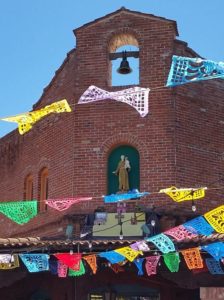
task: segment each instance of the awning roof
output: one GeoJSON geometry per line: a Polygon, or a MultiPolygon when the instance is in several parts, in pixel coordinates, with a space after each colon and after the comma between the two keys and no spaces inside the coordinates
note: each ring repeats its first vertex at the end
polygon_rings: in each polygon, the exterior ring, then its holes
{"type": "MultiPolygon", "coordinates": [[[[135,238],[119,240],[121,239],[95,239],[91,240],[73,239],[69,240],[61,239],[42,239],[39,237],[21,237],[15,238],[0,238],[0,252],[7,252],[5,251],[18,252],[28,251],[32,252],[39,251],[45,252],[52,251],[68,251],[71,249],[78,249],[81,251],[79,252],[89,250],[97,252],[99,251],[112,250],[123,246],[127,246],[137,241],[143,239],[133,239],[135,238]]],[[[224,241],[224,234],[220,234],[216,233],[209,236],[199,236],[189,239],[182,240],[181,242],[178,242],[173,239],[174,244],[176,245],[179,250],[208,244],[214,242],[220,241],[224,241]]],[[[151,244],[149,249],[157,250],[155,246],[151,244]]]]}

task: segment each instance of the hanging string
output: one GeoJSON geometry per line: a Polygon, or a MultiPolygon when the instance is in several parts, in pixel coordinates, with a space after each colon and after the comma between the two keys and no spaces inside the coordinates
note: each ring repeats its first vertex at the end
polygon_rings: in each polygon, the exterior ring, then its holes
{"type": "MultiPolygon", "coordinates": [[[[106,98],[110,99],[110,92],[112,94],[124,91],[124,95],[136,94],[135,88],[142,89],[147,89],[151,91],[163,89],[169,87],[174,87],[178,85],[195,82],[196,81],[220,78],[224,77],[224,62],[215,62],[210,60],[206,60],[196,57],[197,58],[192,58],[173,55],[172,58],[169,75],[168,76],[166,85],[155,87],[151,89],[147,88],[143,88],[135,86],[133,89],[124,89],[120,91],[112,92],[105,91],[107,95],[106,94],[106,98]]],[[[29,124],[23,123],[20,127],[22,134],[28,131],[33,127],[30,121],[29,124]]],[[[35,114],[39,110],[33,111],[20,114],[14,116],[9,118],[0,118],[3,120],[12,119],[18,116],[24,115],[22,118],[25,116],[35,114]]],[[[47,108],[49,109],[53,106],[55,106],[55,102],[43,108],[41,108],[40,111],[42,111],[47,108]]],[[[74,107],[80,103],[74,103],[71,107],[74,107]]],[[[54,112],[59,112],[58,110],[54,112]]],[[[105,90],[99,89],[103,91],[105,90]]],[[[88,90],[87,89],[84,93],[88,90]]]]}
{"type": "MultiPolygon", "coordinates": [[[[172,86],[162,85],[157,87],[151,88],[150,89],[150,93],[154,91],[159,90],[166,88],[166,89],[168,88],[172,88],[172,86]]],[[[125,93],[127,94],[125,95],[133,94],[137,93],[134,91],[130,91],[125,93]]],[[[27,112],[23,113],[21,113],[13,115],[12,117],[16,117],[22,114],[27,114],[27,112]]],[[[78,105],[78,103],[73,103],[75,104],[71,104],[70,107],[74,107],[78,105]]],[[[223,74],[222,74],[218,76],[216,77],[218,78],[223,78],[223,74]]],[[[184,84],[192,83],[194,82],[190,81],[188,82],[187,82],[184,84]]],[[[30,112],[30,113],[35,112],[35,110],[31,111],[30,112]]],[[[214,78],[210,78],[210,80],[212,79],[214,78]]],[[[4,119],[2,118],[0,118],[0,119],[4,119]]]]}
{"type": "MultiPolygon", "coordinates": [[[[12,116],[9,117],[15,117],[25,114],[35,112],[35,110],[29,112],[27,112],[16,114],[12,116]]],[[[150,89],[150,92],[154,90],[160,89],[167,88],[165,85],[164,86],[160,86],[152,89],[150,89]]],[[[136,94],[136,91],[132,91],[124,93],[127,95],[132,94],[136,94]]],[[[78,105],[81,106],[77,103],[73,103],[75,104],[70,104],[69,106],[74,108],[75,107],[78,105]]],[[[0,117],[0,120],[4,118],[5,117],[0,117]]],[[[110,99],[109,96],[108,99],[110,99]]]]}
{"type": "MultiPolygon", "coordinates": [[[[203,247],[199,248],[201,253],[205,253],[208,252],[207,249],[206,249],[202,246],[203,247]]],[[[155,250],[153,249],[148,248],[142,251],[145,252],[154,252],[155,254],[155,250]]],[[[108,228],[101,230],[104,231],[102,230],[107,230],[111,228],[112,227],[118,226],[120,224],[116,224],[108,228]]],[[[180,251],[176,251],[175,249],[175,251],[179,253],[183,253],[183,252],[182,248],[180,251]]],[[[130,249],[131,252],[131,245],[130,245],[127,247],[126,248],[130,249]]],[[[123,223],[130,221],[131,219],[127,220],[126,219],[123,223]]],[[[80,244],[81,243],[77,244],[77,245],[79,249],[80,244]]],[[[219,242],[221,243],[219,244],[223,244],[223,248],[224,247],[224,243],[219,242]]],[[[160,249],[159,250],[160,252],[165,252],[160,249]]],[[[148,238],[147,241],[151,242],[150,238],[149,240],[148,238]]],[[[90,254],[94,254],[94,252],[90,252],[92,253],[88,253],[90,254]]],[[[139,215],[141,215],[145,214],[143,213],[141,214],[139,215]]],[[[22,250],[21,248],[21,251],[24,251],[24,249],[22,250]]],[[[156,254],[158,251],[158,250],[156,250],[156,254]]],[[[29,250],[31,249],[29,248],[28,248],[29,250]]],[[[159,236],[158,234],[157,236],[159,236]]],[[[156,237],[155,235],[154,237],[156,237]]],[[[208,245],[210,245],[209,243],[208,245]]],[[[31,248],[33,249],[35,248],[31,248]]],[[[33,251],[35,250],[31,250],[33,251]]],[[[69,256],[70,258],[70,255],[69,256]]]]}
{"type": "MultiPolygon", "coordinates": [[[[156,90],[165,89],[163,88],[168,88],[167,86],[163,85],[164,86],[159,86],[151,89],[150,87],[150,95],[152,91],[156,90]]],[[[129,95],[136,94],[136,91],[129,91],[124,93],[126,94],[124,95],[129,95]]],[[[75,106],[79,105],[79,103],[75,103],[69,106],[72,107],[77,107],[75,106]]],[[[112,92],[111,90],[109,93],[112,92]]],[[[122,90],[119,91],[122,92],[122,90]]],[[[110,99],[110,97],[107,98],[110,99]]]]}
{"type": "MultiPolygon", "coordinates": [[[[50,246],[49,244],[46,248],[46,245],[42,246],[37,247],[37,246],[26,247],[18,249],[17,248],[15,252],[14,250],[14,255],[20,254],[24,254],[31,253],[35,254],[35,252],[42,251],[42,253],[45,253],[49,255],[54,255],[56,250],[52,251],[51,252],[49,248],[50,246]]],[[[94,251],[88,252],[88,255],[85,251],[83,254],[83,256],[96,255],[98,257],[101,252],[102,254],[102,251],[98,250],[99,251],[94,251]]],[[[150,247],[148,251],[142,251],[148,254],[159,255],[157,254],[161,252],[157,249],[150,249],[150,247]]],[[[208,252],[203,250],[201,247],[199,247],[201,255],[202,254],[208,254],[208,252]]],[[[6,249],[0,249],[0,253],[3,254],[7,253],[6,252],[6,249]]],[[[175,252],[178,253],[182,253],[180,252],[184,250],[183,249],[181,250],[176,249],[175,252]]],[[[70,245],[66,247],[69,249],[72,247],[70,245]]],[[[161,256],[163,256],[162,251],[160,255],[161,256]]],[[[131,247],[131,243],[129,246],[131,247]]],[[[68,253],[70,253],[69,251],[68,249],[68,253]]],[[[112,251],[116,250],[114,249],[115,250],[110,250],[112,251]]],[[[191,248],[186,248],[189,249],[191,248]]],[[[222,243],[224,243],[223,241],[222,243]]],[[[9,250],[8,252],[10,252],[9,250]]],[[[83,258],[85,257],[81,257],[83,258]]]]}
{"type": "MultiPolygon", "coordinates": [[[[200,186],[202,187],[192,188],[185,188],[185,190],[190,190],[188,195],[191,195],[193,189],[193,191],[195,191],[205,188],[204,186],[200,186]]],[[[215,188],[210,187],[206,187],[206,191],[213,190],[220,190],[224,189],[224,186],[221,186],[217,187],[213,187],[215,188]]],[[[98,199],[104,197],[104,195],[100,195],[98,196],[89,196],[91,197],[91,200],[88,200],[84,202],[91,201],[92,201],[92,199],[98,199]]],[[[142,198],[148,196],[159,194],[163,194],[160,192],[159,192],[153,191],[155,192],[150,192],[150,193],[142,197],[142,198]]],[[[38,202],[46,202],[46,200],[38,200],[38,202]]],[[[219,181],[223,180],[223,177],[222,179],[215,181],[215,183],[219,181]]],[[[184,188],[178,188],[180,189],[176,189],[179,190],[184,190],[184,188]]],[[[139,203],[142,200],[138,200],[139,203]]],[[[141,192],[144,193],[148,193],[146,192],[141,192]]],[[[186,197],[186,196],[187,195],[183,196],[186,197]]],[[[65,198],[67,198],[66,196],[65,198]]],[[[181,197],[180,199],[182,199],[181,197]]],[[[23,201],[22,199],[21,201],[23,201]]]]}
{"type": "MultiPolygon", "coordinates": [[[[164,85],[162,86],[160,86],[150,89],[150,93],[155,90],[161,90],[159,89],[170,88],[164,85]]],[[[32,111],[28,112],[27,112],[16,114],[12,116],[9,117],[15,117],[25,114],[33,112],[35,112],[35,110],[32,111]]],[[[69,106],[74,108],[78,105],[80,104],[76,103],[73,103],[75,104],[70,104],[69,106]]],[[[136,94],[136,92],[132,91],[134,92],[126,92],[126,95],[132,94],[136,94]]],[[[4,118],[6,117],[0,117],[0,120],[4,118]]]]}

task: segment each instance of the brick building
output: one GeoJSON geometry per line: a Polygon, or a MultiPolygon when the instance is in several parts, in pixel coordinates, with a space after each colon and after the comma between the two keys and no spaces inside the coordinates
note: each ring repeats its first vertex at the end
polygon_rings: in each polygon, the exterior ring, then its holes
{"type": "MultiPolygon", "coordinates": [[[[117,11],[84,25],[74,31],[76,38],[76,48],[71,50],[39,100],[32,108],[36,110],[56,101],[66,98],[73,109],[72,113],[48,116],[37,123],[30,132],[20,137],[16,129],[0,140],[0,189],[1,201],[19,200],[31,198],[39,200],[39,214],[24,226],[17,225],[2,215],[0,219],[0,236],[4,239],[10,238],[8,247],[13,246],[13,239],[23,238],[21,244],[31,246],[32,242],[24,239],[29,236],[38,237],[42,240],[58,237],[66,239],[66,226],[72,223],[74,229],[74,238],[78,237],[86,215],[91,214],[99,207],[103,208],[109,213],[116,212],[116,204],[105,205],[101,197],[110,191],[111,156],[116,150],[119,155],[126,149],[135,151],[137,156],[131,156],[130,161],[137,160],[138,170],[136,187],[143,191],[154,192],[169,186],[186,187],[196,187],[200,186],[217,187],[222,185],[224,162],[223,157],[224,135],[223,131],[224,91],[222,81],[216,80],[195,83],[173,88],[162,88],[166,83],[170,67],[172,55],[199,57],[186,43],[176,39],[178,35],[176,21],[122,8],[117,11]],[[143,119],[135,110],[126,104],[107,100],[92,104],[77,105],[78,99],[91,84],[109,91],[121,90],[130,86],[112,86],[112,62],[109,55],[124,45],[133,45],[139,49],[139,86],[152,89],[149,95],[149,114],[143,119]],[[43,200],[48,197],[52,199],[78,196],[93,196],[93,200],[72,207],[62,213],[46,207],[43,200]]],[[[146,289],[142,296],[151,295],[151,299],[165,299],[199,299],[198,290],[200,285],[206,286],[211,279],[208,275],[195,279],[193,275],[183,271],[181,276],[170,274],[164,272],[152,278],[140,278],[133,273],[119,275],[114,275],[106,269],[93,277],[89,275],[74,279],[60,280],[47,274],[28,276],[25,270],[16,272],[9,278],[4,274],[0,273],[3,282],[1,294],[7,295],[7,299],[87,299],[87,294],[98,287],[98,293],[111,289],[115,289],[116,285],[123,284],[124,288],[131,284],[136,287],[135,291],[146,289]],[[48,291],[48,296],[35,296],[39,287],[48,291]],[[27,291],[21,290],[21,282],[27,286],[27,291]]],[[[190,203],[174,204],[167,196],[154,194],[144,198],[140,203],[147,209],[154,207],[161,217],[161,227],[165,229],[179,224],[188,217],[193,216],[190,203]]],[[[198,202],[197,213],[203,213],[221,204],[222,189],[208,191],[204,200],[198,202]]],[[[127,212],[134,213],[135,203],[127,203],[127,212]]],[[[219,286],[221,281],[217,280],[212,285],[219,286]]]]}

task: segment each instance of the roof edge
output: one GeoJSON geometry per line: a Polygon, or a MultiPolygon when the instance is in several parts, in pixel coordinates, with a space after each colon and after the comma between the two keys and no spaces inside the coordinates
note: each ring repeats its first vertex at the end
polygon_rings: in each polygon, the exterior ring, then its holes
{"type": "Polygon", "coordinates": [[[175,43],[184,45],[187,51],[194,57],[198,57],[202,59],[203,59],[205,58],[200,55],[195,51],[191,48],[189,47],[187,42],[177,39],[174,40],[175,43]]]}
{"type": "Polygon", "coordinates": [[[73,32],[76,36],[76,32],[77,32],[82,29],[90,26],[98,22],[102,21],[107,18],[111,17],[122,12],[125,12],[131,14],[140,15],[144,17],[146,17],[158,19],[162,21],[169,22],[173,23],[175,28],[176,34],[176,36],[179,36],[179,34],[176,21],[174,20],[168,19],[151,14],[149,14],[137,11],[130,10],[125,8],[126,7],[121,7],[121,8],[117,10],[102,17],[100,17],[92,21],[88,22],[81,26],[73,30],[73,32]]]}
{"type": "Polygon", "coordinates": [[[47,86],[44,88],[42,94],[37,102],[33,104],[32,108],[33,110],[37,109],[38,105],[39,106],[45,95],[45,94],[50,87],[51,87],[55,80],[57,76],[62,70],[67,62],[68,62],[69,58],[69,57],[72,53],[76,51],[76,48],[74,48],[68,52],[65,59],[64,60],[58,69],[56,70],[54,75],[47,86]]]}

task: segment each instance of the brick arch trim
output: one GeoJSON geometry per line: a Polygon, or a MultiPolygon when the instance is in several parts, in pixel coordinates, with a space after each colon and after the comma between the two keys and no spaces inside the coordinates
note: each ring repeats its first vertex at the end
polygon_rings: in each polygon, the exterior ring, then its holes
{"type": "MultiPolygon", "coordinates": [[[[138,46],[139,48],[143,41],[143,39],[141,33],[136,30],[132,29],[128,27],[124,27],[124,28],[117,30],[109,34],[107,38],[107,47],[109,51],[111,47],[112,47],[111,42],[115,37],[124,34],[122,35],[128,34],[126,35],[131,35],[136,39],[138,43],[138,46]]],[[[117,49],[113,50],[114,51],[117,49]]]]}
{"type": "Polygon", "coordinates": [[[115,148],[120,145],[124,145],[124,144],[132,146],[137,149],[140,155],[140,157],[144,159],[147,155],[147,148],[144,142],[137,137],[132,135],[132,134],[115,134],[111,136],[104,141],[101,147],[101,156],[105,158],[108,157],[109,153],[115,148]]]}
{"type": "Polygon", "coordinates": [[[42,158],[39,162],[37,166],[38,170],[39,173],[43,168],[47,168],[49,171],[50,166],[50,162],[49,159],[45,158],[42,158]]]}
{"type": "Polygon", "coordinates": [[[28,176],[30,174],[32,174],[34,177],[35,173],[35,169],[33,165],[31,165],[33,166],[29,165],[23,170],[22,175],[23,179],[24,178],[28,176]]]}

